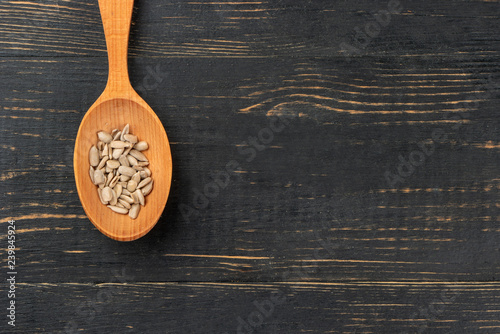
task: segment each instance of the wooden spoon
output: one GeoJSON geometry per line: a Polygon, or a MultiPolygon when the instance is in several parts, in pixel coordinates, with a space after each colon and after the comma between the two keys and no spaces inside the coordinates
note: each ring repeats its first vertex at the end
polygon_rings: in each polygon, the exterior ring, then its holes
{"type": "Polygon", "coordinates": [[[128,40],[134,0],[99,0],[99,4],[108,51],[109,71],[108,81],[105,90],[84,116],[77,134],[74,153],[74,170],[77,189],[82,205],[89,219],[102,233],[113,239],[121,241],[129,241],[137,239],[143,236],[151,230],[160,218],[166,204],[170,188],[172,173],[172,161],[168,138],[161,122],[149,105],[137,94],[130,84],[127,66],[127,56],[128,40]],[[146,203],[135,220],[126,215],[119,214],[112,211],[100,202],[97,191],[97,187],[91,182],[89,175],[89,149],[97,143],[97,132],[101,130],[109,132],[116,128],[121,129],[128,123],[130,124],[130,132],[149,144],[149,149],[143,152],[150,162],[150,168],[154,182],[153,189],[146,199],[146,203]]]}

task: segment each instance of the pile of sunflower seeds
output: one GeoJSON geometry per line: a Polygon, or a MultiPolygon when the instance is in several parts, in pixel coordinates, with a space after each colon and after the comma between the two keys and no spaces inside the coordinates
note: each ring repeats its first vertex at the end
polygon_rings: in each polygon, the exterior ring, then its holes
{"type": "Polygon", "coordinates": [[[97,132],[98,140],[97,145],[92,146],[89,153],[90,168],[89,173],[93,184],[97,186],[97,191],[101,202],[113,211],[120,214],[128,214],[132,219],[136,219],[139,213],[141,206],[145,206],[145,197],[151,192],[153,185],[153,181],[149,167],[148,169],[149,162],[145,155],[141,152],[148,149],[148,144],[144,141],[138,141],[137,137],[129,132],[129,123],[122,130],[114,129],[111,134],[104,131],[97,132]]]}

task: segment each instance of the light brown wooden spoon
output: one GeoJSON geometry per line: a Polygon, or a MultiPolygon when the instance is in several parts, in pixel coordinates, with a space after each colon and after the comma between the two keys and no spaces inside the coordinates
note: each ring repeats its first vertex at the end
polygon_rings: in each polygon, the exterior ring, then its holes
{"type": "Polygon", "coordinates": [[[127,66],[127,58],[128,40],[134,0],[99,0],[99,4],[108,51],[109,71],[108,81],[105,90],[84,116],[77,134],[74,153],[74,170],[77,189],[82,205],[89,219],[102,233],[113,239],[121,241],[130,241],[142,237],[152,229],[159,219],[165,207],[169,193],[172,174],[172,162],[169,142],[164,128],[158,117],[145,101],[137,94],[130,84],[127,66]],[[97,192],[97,188],[91,181],[89,175],[89,149],[97,143],[97,132],[101,130],[109,132],[116,128],[121,129],[128,123],[130,124],[130,132],[149,144],[149,149],[143,152],[150,162],[149,166],[154,182],[153,190],[146,198],[146,204],[141,209],[137,218],[133,220],[127,215],[122,215],[114,212],[101,203],[97,192]]]}

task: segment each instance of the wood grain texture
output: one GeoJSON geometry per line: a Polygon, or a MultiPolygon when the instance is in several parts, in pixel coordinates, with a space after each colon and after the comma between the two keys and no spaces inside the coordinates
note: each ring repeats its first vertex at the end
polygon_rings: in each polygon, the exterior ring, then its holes
{"type": "Polygon", "coordinates": [[[22,298],[25,307],[20,314],[39,324],[33,332],[62,333],[84,329],[89,332],[156,333],[232,333],[253,331],[257,333],[299,333],[303,332],[326,333],[405,333],[446,333],[450,332],[485,333],[496,333],[500,325],[498,317],[499,308],[497,303],[499,287],[497,283],[406,284],[390,282],[301,284],[281,283],[259,283],[249,284],[227,283],[145,283],[123,284],[117,280],[112,283],[86,284],[23,284],[22,288],[27,294],[40,296],[36,299],[22,298]],[[51,305],[58,310],[58,317],[43,318],[43,314],[32,312],[44,305],[51,305]],[[143,319],[154,319],[154,327],[143,319]],[[263,308],[266,315],[256,316],[263,308]],[[486,304],[489,309],[487,313],[483,311],[486,304]],[[271,300],[276,300],[274,306],[270,306],[271,300]]]}
{"type": "Polygon", "coordinates": [[[387,3],[374,4],[366,1],[253,2],[145,1],[136,4],[132,21],[129,66],[131,84],[158,115],[169,136],[174,167],[170,199],[157,225],[147,236],[126,245],[104,237],[90,224],[79,202],[72,169],[74,139],[82,117],[103,90],[107,79],[106,47],[96,1],[53,1],[41,3],[32,1],[8,1],[0,3],[0,147],[1,227],[10,218],[17,220],[20,283],[18,332],[52,332],[213,333],[237,333],[238,317],[246,321],[274,292],[283,291],[287,298],[253,330],[258,333],[498,333],[499,214],[499,86],[498,1],[401,1],[402,10],[367,46],[349,58],[340,50],[341,43],[353,43],[357,28],[371,22],[371,13],[387,8],[387,3]],[[417,164],[412,171],[399,166],[411,158],[417,164]],[[401,178],[391,183],[385,176],[387,171],[401,178]]]}

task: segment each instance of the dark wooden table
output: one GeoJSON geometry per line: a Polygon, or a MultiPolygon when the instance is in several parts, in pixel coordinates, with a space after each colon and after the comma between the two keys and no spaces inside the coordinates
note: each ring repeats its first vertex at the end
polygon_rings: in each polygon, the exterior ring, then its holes
{"type": "Polygon", "coordinates": [[[104,89],[107,76],[107,57],[97,0],[13,0],[0,2],[0,153],[2,286],[0,304],[3,333],[500,333],[499,118],[499,1],[235,1],[136,1],[130,40],[129,69],[133,86],[158,114],[170,138],[174,167],[171,195],[159,223],[147,236],[130,243],[115,242],[98,232],[84,214],[74,184],[72,160],[74,142],[81,117],[104,89]],[[15,226],[15,297],[9,297],[8,226],[15,226]],[[15,327],[8,324],[9,301],[15,300],[15,327]]]}

